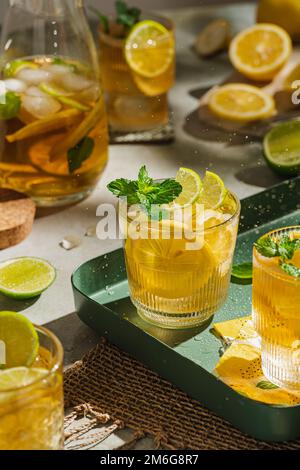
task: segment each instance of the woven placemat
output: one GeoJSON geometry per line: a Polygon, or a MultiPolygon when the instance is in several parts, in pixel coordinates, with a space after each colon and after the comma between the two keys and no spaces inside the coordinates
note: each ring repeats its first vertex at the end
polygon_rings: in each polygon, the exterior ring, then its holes
{"type": "MultiPolygon", "coordinates": [[[[260,450],[264,449],[285,450],[300,450],[300,440],[286,443],[274,443],[259,441],[244,434],[222,419],[204,408],[200,404],[116,347],[112,345],[103,339],[98,346],[85,356],[82,361],[78,362],[65,372],[65,386],[66,408],[74,407],[82,415],[91,414],[95,422],[110,424],[113,431],[124,426],[128,427],[136,431],[135,437],[131,443],[133,445],[142,437],[148,435],[153,437],[157,448],[177,450],[185,449],[200,450],[260,450]]],[[[73,412],[70,416],[72,421],[77,414],[73,412]]]]}

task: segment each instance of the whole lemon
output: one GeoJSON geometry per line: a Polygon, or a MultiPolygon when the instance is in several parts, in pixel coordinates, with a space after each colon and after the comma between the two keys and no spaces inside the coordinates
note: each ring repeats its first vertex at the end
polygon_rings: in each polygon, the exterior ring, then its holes
{"type": "Polygon", "coordinates": [[[258,7],[257,14],[257,22],[269,23],[273,23],[280,26],[286,30],[291,36],[293,40],[300,41],[300,0],[260,0],[258,7]]]}

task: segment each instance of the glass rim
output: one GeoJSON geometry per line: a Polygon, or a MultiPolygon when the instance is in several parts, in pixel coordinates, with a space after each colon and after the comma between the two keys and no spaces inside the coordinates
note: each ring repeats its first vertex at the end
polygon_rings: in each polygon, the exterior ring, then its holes
{"type": "MultiPolygon", "coordinates": [[[[49,369],[47,373],[40,378],[31,383],[21,387],[17,387],[8,389],[1,391],[0,389],[0,394],[6,394],[14,392],[20,393],[24,393],[33,388],[37,385],[56,373],[59,368],[63,365],[63,360],[64,352],[63,347],[61,342],[56,335],[46,328],[41,326],[35,325],[34,323],[34,327],[37,332],[43,334],[49,338],[55,346],[56,350],[55,360],[53,366],[49,369]]],[[[11,370],[9,369],[3,369],[6,370],[11,370]]]]}
{"type": "MultiPolygon", "coordinates": [[[[239,217],[241,210],[241,203],[237,195],[233,192],[229,190],[228,191],[228,192],[233,198],[236,204],[236,208],[234,213],[231,216],[231,217],[221,222],[210,227],[201,229],[196,231],[198,233],[205,233],[218,229],[223,226],[227,226],[228,225],[237,218],[239,217]]],[[[128,206],[128,209],[133,206],[135,205],[130,205],[132,206],[128,206]]],[[[191,204],[186,207],[188,207],[192,206],[192,204],[191,204]]],[[[155,180],[158,181],[162,181],[160,180],[155,180]]]]}
{"type": "MultiPolygon", "coordinates": [[[[152,13],[142,12],[142,18],[145,14],[148,17],[140,19],[143,21],[148,19],[156,21],[161,24],[167,28],[169,32],[174,34],[175,29],[175,25],[174,21],[163,15],[152,13]]],[[[100,36],[100,40],[102,37],[108,45],[115,46],[122,48],[124,47],[127,38],[115,38],[104,32],[100,23],[98,27],[98,31],[100,36]]],[[[114,16],[110,14],[109,19],[115,18],[114,16]]],[[[162,40],[163,41],[167,38],[163,37],[162,40]]]]}
{"type": "MultiPolygon", "coordinates": [[[[254,245],[253,250],[258,260],[259,264],[259,269],[278,279],[292,283],[300,283],[300,278],[296,278],[287,274],[282,269],[282,272],[278,272],[278,271],[274,269],[274,266],[270,267],[262,264],[259,258],[267,259],[271,259],[265,257],[259,253],[254,245]]],[[[300,225],[292,225],[271,230],[265,234],[261,236],[258,240],[265,237],[278,233],[286,231],[286,232],[290,232],[296,229],[296,230],[300,232],[300,225]]]]}

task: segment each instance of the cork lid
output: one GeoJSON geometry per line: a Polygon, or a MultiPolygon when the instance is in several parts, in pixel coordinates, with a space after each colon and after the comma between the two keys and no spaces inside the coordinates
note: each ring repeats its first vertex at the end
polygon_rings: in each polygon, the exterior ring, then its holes
{"type": "Polygon", "coordinates": [[[1,250],[18,244],[24,240],[31,232],[36,211],[36,207],[33,201],[25,195],[8,189],[0,189],[0,248],[1,250]]]}

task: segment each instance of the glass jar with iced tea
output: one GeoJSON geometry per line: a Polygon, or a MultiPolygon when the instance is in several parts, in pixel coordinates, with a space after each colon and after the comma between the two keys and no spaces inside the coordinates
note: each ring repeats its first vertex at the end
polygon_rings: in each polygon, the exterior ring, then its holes
{"type": "Polygon", "coordinates": [[[175,47],[174,28],[172,22],[166,19],[149,15],[143,14],[136,8],[128,8],[124,2],[116,2],[116,17],[103,22],[103,16],[101,16],[102,22],[99,30],[100,44],[100,52],[104,89],[106,93],[109,122],[112,130],[121,135],[132,134],[137,138],[140,133],[146,132],[149,140],[153,134],[163,130],[169,121],[168,93],[174,84],[175,68],[175,47]],[[125,22],[123,10],[126,10],[125,22]]]}
{"type": "Polygon", "coordinates": [[[264,373],[269,380],[279,386],[300,390],[300,316],[299,312],[300,304],[300,226],[296,226],[275,230],[264,236],[257,242],[254,249],[253,292],[253,320],[257,331],[261,337],[262,343],[262,365],[264,373]]]}
{"type": "MultiPolygon", "coordinates": [[[[0,370],[0,450],[62,450],[64,441],[63,430],[64,412],[62,366],[63,358],[63,349],[58,339],[50,332],[44,328],[34,327],[39,346],[33,363],[29,367],[20,366],[16,363],[10,365],[14,366],[0,370]]],[[[3,312],[0,316],[0,341],[7,332],[3,326],[3,317],[14,316],[12,312],[3,312]]],[[[18,356],[14,353],[14,359],[18,356]]],[[[8,350],[8,357],[11,358],[8,350]]]]}
{"type": "Polygon", "coordinates": [[[53,206],[75,202],[87,196],[95,187],[107,162],[108,152],[108,138],[104,99],[100,83],[98,59],[94,43],[82,9],[82,2],[73,0],[35,1],[11,0],[2,35],[2,48],[0,104],[1,147],[0,152],[0,187],[13,189],[28,194],[40,205],[53,206]]]}

